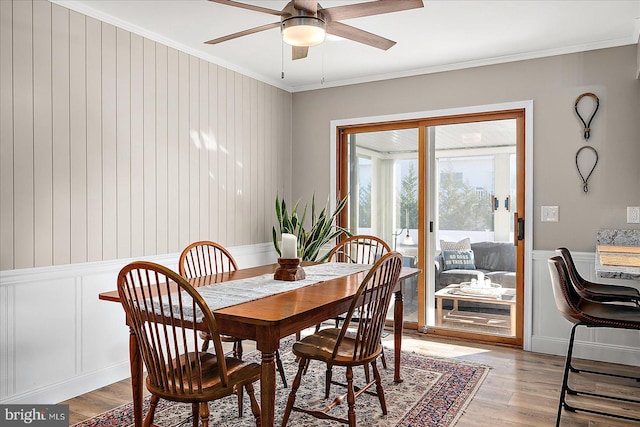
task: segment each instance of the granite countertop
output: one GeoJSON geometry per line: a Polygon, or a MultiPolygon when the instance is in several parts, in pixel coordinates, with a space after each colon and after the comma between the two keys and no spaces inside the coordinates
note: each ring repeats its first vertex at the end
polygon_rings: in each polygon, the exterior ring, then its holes
{"type": "Polygon", "coordinates": [[[595,268],[598,276],[604,278],[611,278],[640,280],[640,267],[630,266],[604,265],[601,262],[601,255],[600,246],[627,247],[633,247],[635,252],[629,251],[625,253],[625,249],[621,248],[619,254],[623,256],[627,255],[632,256],[636,256],[635,248],[640,248],[640,230],[618,229],[604,229],[598,231],[596,242],[596,259],[595,268]]]}

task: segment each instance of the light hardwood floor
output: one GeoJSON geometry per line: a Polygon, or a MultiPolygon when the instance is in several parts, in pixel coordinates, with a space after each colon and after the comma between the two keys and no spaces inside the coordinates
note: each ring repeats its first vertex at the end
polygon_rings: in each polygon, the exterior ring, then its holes
{"type": "MultiPolygon", "coordinates": [[[[456,427],[501,426],[554,426],[555,422],[564,358],[523,351],[513,348],[428,337],[421,334],[406,332],[403,341],[403,350],[413,351],[432,356],[447,357],[490,365],[492,369],[473,400],[459,421],[456,427]]],[[[131,396],[130,381],[127,379],[64,402],[70,405],[70,416],[72,424],[91,417],[130,401],[131,396]]],[[[640,401],[640,382],[586,374],[572,375],[572,384],[583,390],[596,390],[600,393],[613,393],[640,401]]],[[[568,427],[611,427],[636,426],[640,424],[581,413],[563,411],[561,426],[568,427]]],[[[640,377],[640,368],[602,363],[586,362],[581,365],[640,377]]],[[[627,415],[640,417],[640,404],[605,404],[605,409],[620,408],[627,415]]],[[[602,403],[579,397],[581,403],[593,408],[602,403]]],[[[393,335],[389,334],[384,340],[392,346],[393,335]]],[[[250,341],[245,341],[246,352],[251,350],[250,341]]]]}

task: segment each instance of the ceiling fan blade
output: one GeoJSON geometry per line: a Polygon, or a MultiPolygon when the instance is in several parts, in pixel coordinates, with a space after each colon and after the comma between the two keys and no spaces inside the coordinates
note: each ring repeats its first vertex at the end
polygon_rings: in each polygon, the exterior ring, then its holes
{"type": "Polygon", "coordinates": [[[306,58],[308,53],[309,47],[306,47],[292,46],[292,60],[294,60],[306,58]]]}
{"type": "Polygon", "coordinates": [[[378,0],[369,2],[326,8],[321,11],[327,21],[335,21],[375,15],[388,13],[424,7],[422,0],[378,0]]]}
{"type": "Polygon", "coordinates": [[[295,9],[300,10],[304,10],[304,11],[314,15],[316,14],[318,8],[318,4],[317,0],[294,0],[293,5],[295,9]]]}
{"type": "Polygon", "coordinates": [[[205,42],[205,44],[215,44],[219,43],[240,37],[263,31],[268,29],[275,28],[280,26],[280,22],[275,22],[277,23],[272,23],[235,33],[225,36],[210,40],[205,42]]]}
{"type": "Polygon", "coordinates": [[[281,16],[282,12],[275,10],[249,4],[241,3],[236,1],[230,0],[208,0],[215,3],[242,8],[255,11],[261,12],[278,16],[281,16]]]}
{"type": "Polygon", "coordinates": [[[396,42],[377,35],[339,22],[329,22],[326,26],[327,33],[348,39],[384,50],[387,50],[397,43],[396,42]]]}

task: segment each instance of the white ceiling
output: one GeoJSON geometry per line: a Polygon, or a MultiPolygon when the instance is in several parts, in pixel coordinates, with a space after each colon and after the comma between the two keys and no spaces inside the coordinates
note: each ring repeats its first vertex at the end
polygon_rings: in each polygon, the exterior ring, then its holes
{"type": "MultiPolygon", "coordinates": [[[[348,40],[330,37],[322,45],[311,47],[307,59],[292,61],[289,46],[283,45],[277,28],[214,45],[205,45],[203,41],[280,20],[275,16],[200,0],[52,0],[51,1],[292,92],[369,81],[541,57],[638,43],[640,29],[640,0],[592,0],[580,1],[558,0],[497,0],[424,0],[425,8],[343,21],[348,24],[396,41],[396,45],[386,52],[348,40]],[[283,70],[286,78],[280,79],[283,70]]],[[[280,11],[288,0],[238,0],[280,11]]],[[[362,2],[364,0],[324,0],[319,3],[325,8],[362,2]]]]}

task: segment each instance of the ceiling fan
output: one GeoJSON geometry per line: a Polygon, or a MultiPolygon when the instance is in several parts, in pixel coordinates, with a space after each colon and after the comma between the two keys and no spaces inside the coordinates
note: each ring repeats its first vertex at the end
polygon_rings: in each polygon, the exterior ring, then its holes
{"type": "Polygon", "coordinates": [[[274,15],[280,17],[280,22],[271,23],[207,41],[206,44],[215,44],[270,29],[280,27],[284,41],[292,46],[292,60],[301,59],[307,57],[309,47],[322,43],[326,33],[348,39],[383,50],[387,50],[397,43],[384,37],[338,22],[341,20],[383,14],[423,7],[423,0],[378,0],[348,5],[325,8],[318,4],[318,0],[292,0],[280,11],[263,7],[231,0],[208,0],[213,2],[274,15]]]}

